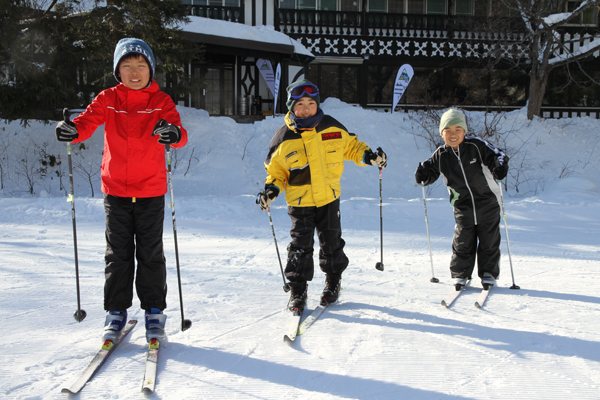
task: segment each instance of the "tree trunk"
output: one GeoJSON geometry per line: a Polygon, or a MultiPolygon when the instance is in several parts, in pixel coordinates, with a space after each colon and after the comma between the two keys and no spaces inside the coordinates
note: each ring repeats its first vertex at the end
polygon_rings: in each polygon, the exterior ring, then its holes
{"type": "Polygon", "coordinates": [[[541,117],[541,108],[550,72],[548,67],[545,71],[536,71],[530,74],[529,93],[529,97],[527,109],[527,118],[531,121],[535,115],[541,117]]]}

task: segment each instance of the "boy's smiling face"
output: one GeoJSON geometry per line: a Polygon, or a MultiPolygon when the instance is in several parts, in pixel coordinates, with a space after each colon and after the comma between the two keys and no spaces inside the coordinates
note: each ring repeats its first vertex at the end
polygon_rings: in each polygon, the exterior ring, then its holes
{"type": "Polygon", "coordinates": [[[146,88],[150,80],[150,68],[144,57],[140,55],[133,55],[130,57],[126,57],[119,63],[118,72],[122,82],[127,88],[134,90],[138,90],[146,88]]]}
{"type": "Polygon", "coordinates": [[[455,150],[457,150],[459,145],[462,143],[465,137],[465,132],[463,128],[457,125],[453,125],[446,128],[442,130],[442,137],[444,141],[447,145],[451,147],[455,150]]]}
{"type": "Polygon", "coordinates": [[[309,97],[302,97],[293,105],[292,111],[297,117],[302,118],[307,118],[316,115],[318,108],[317,102],[313,99],[309,97]]]}

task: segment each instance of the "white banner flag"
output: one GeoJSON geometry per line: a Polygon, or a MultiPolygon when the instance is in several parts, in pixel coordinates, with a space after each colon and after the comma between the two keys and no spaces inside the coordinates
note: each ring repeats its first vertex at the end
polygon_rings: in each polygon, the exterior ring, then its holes
{"type": "Polygon", "coordinates": [[[399,69],[397,74],[395,83],[394,87],[393,104],[392,112],[394,111],[397,105],[405,91],[411,80],[414,74],[413,68],[408,64],[403,64],[399,69]]]}
{"type": "Polygon", "coordinates": [[[268,87],[272,94],[276,97],[275,78],[274,73],[271,62],[268,60],[262,59],[258,59],[256,64],[268,87]]]}
{"type": "Polygon", "coordinates": [[[275,85],[274,92],[274,109],[273,113],[275,116],[275,110],[276,112],[278,94],[281,78],[281,66],[282,65],[278,64],[276,70],[274,87],[275,85]]]}

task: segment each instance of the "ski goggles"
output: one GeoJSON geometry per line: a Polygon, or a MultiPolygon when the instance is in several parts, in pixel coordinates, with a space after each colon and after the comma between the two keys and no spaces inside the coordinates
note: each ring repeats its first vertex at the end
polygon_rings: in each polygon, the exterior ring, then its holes
{"type": "Polygon", "coordinates": [[[315,96],[319,95],[319,91],[316,85],[310,84],[302,84],[295,87],[291,89],[289,96],[292,99],[297,100],[307,95],[311,97],[315,97],[315,96]]]}

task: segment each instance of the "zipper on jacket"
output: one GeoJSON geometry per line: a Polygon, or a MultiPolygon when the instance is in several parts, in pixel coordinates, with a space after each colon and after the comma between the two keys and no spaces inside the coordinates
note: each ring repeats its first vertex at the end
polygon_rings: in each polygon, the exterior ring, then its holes
{"type": "Polygon", "coordinates": [[[335,199],[336,198],[337,200],[337,196],[335,190],[335,189],[332,188],[333,194],[335,199]]]}
{"type": "Polygon", "coordinates": [[[460,167],[468,190],[471,196],[472,204],[473,208],[474,224],[477,225],[476,209],[475,204],[474,197],[469,185],[468,182],[461,160],[460,153],[460,147],[457,152],[452,152],[457,156],[459,163],[460,167]]]}

